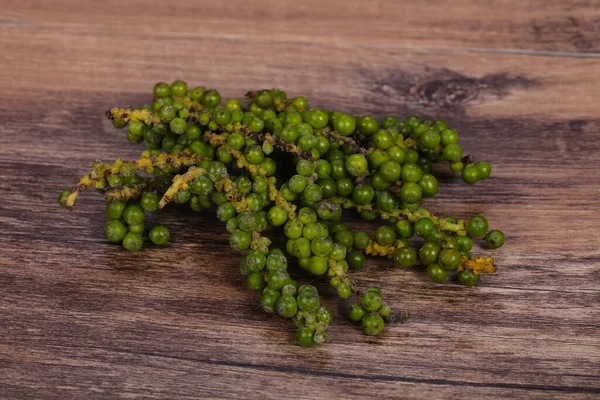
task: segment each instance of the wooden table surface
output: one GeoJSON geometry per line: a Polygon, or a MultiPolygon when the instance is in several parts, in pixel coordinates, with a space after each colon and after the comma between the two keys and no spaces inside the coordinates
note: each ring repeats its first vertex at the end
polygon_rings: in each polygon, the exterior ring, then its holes
{"type": "Polygon", "coordinates": [[[9,399],[186,398],[361,398],[435,399],[494,398],[561,399],[600,398],[600,0],[445,1],[435,0],[349,2],[341,1],[147,1],[6,1],[0,11],[0,307],[0,397],[9,399]],[[367,338],[341,317],[336,297],[317,278],[300,277],[317,285],[336,314],[329,344],[308,350],[295,345],[292,324],[263,312],[238,271],[238,255],[228,247],[228,234],[214,215],[165,210],[156,217],[171,227],[174,237],[170,247],[131,254],[105,242],[103,200],[95,193],[85,194],[72,214],[58,207],[56,195],[89,169],[93,159],[136,158],[141,148],[128,145],[104,117],[105,109],[148,102],[154,82],[178,79],[219,89],[226,96],[240,96],[250,89],[281,87],[294,95],[306,95],[313,105],[381,116],[416,114],[445,118],[460,132],[466,151],[493,162],[493,178],[469,188],[449,176],[441,181],[441,194],[424,205],[437,212],[464,217],[481,213],[507,236],[506,246],[494,252],[500,270],[475,288],[431,284],[422,274],[394,268],[389,261],[372,261],[355,276],[358,281],[381,284],[394,308],[411,313],[407,322],[389,327],[380,338],[367,338]]]}

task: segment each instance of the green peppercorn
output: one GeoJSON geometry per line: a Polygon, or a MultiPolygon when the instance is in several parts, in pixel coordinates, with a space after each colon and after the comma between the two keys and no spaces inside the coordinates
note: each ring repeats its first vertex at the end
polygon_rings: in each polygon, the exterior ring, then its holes
{"type": "Polygon", "coordinates": [[[347,248],[348,249],[352,248],[352,247],[354,243],[354,235],[350,232],[346,230],[342,230],[344,231],[339,231],[334,234],[333,238],[334,242],[343,246],[347,248]]]}
{"type": "Polygon", "coordinates": [[[192,100],[196,102],[200,102],[201,99],[206,90],[204,87],[196,87],[190,90],[189,89],[188,95],[192,100]]]}
{"type": "Polygon", "coordinates": [[[164,98],[170,96],[171,94],[170,86],[166,83],[162,82],[161,83],[157,83],[154,87],[154,96],[157,98],[164,98]]]}
{"type": "Polygon", "coordinates": [[[429,265],[434,263],[437,261],[440,250],[440,246],[435,243],[428,242],[428,243],[423,244],[419,251],[419,257],[424,264],[429,265]]]}
{"type": "Polygon", "coordinates": [[[295,106],[299,111],[303,111],[307,108],[308,104],[306,98],[302,97],[297,97],[293,99],[292,98],[291,104],[295,106]]]}
{"type": "Polygon", "coordinates": [[[339,204],[335,204],[329,203],[325,201],[322,201],[318,203],[316,208],[318,217],[319,218],[324,221],[332,221],[339,220],[342,215],[342,209],[339,204]]]}
{"type": "Polygon", "coordinates": [[[274,226],[280,226],[286,223],[286,222],[288,218],[288,212],[284,209],[280,207],[276,206],[274,206],[269,210],[268,215],[269,222],[274,226]]]}
{"type": "Polygon", "coordinates": [[[107,218],[111,220],[120,220],[126,207],[126,203],[121,201],[110,201],[108,202],[107,202],[105,211],[106,211],[107,218]]]}
{"type": "Polygon", "coordinates": [[[172,132],[178,135],[180,135],[186,132],[187,128],[187,122],[183,119],[178,117],[171,120],[169,125],[172,132]]]}
{"type": "Polygon", "coordinates": [[[251,211],[260,211],[263,207],[265,202],[264,201],[262,196],[256,193],[251,193],[246,196],[246,202],[248,206],[251,211]]]}
{"type": "Polygon", "coordinates": [[[437,147],[440,143],[441,139],[440,135],[438,131],[434,129],[430,129],[426,131],[420,136],[420,142],[423,147],[429,149],[433,149],[437,147]]]}
{"type": "Polygon", "coordinates": [[[281,291],[270,288],[266,288],[263,292],[262,296],[261,301],[262,306],[265,311],[271,313],[275,313],[276,311],[275,307],[277,302],[281,296],[281,291]]]}
{"type": "Polygon", "coordinates": [[[436,230],[435,225],[431,219],[426,217],[424,217],[417,220],[414,225],[414,232],[420,237],[424,238],[432,234],[436,230]]]}
{"type": "MultiPolygon", "coordinates": [[[[395,227],[395,232],[402,238],[409,238],[413,236],[413,224],[410,222],[406,220],[400,220],[396,222],[395,227]]],[[[432,228],[426,227],[423,228],[426,229],[430,229],[432,228]]],[[[427,217],[425,220],[431,221],[427,217]]],[[[423,223],[427,224],[427,221],[423,223]]]]}
{"type": "Polygon", "coordinates": [[[144,211],[139,205],[135,204],[130,204],[124,209],[123,214],[123,218],[126,223],[134,225],[143,223],[144,219],[144,211]]]}
{"type": "Polygon", "coordinates": [[[265,156],[260,146],[256,145],[253,145],[245,149],[244,155],[247,161],[251,164],[260,164],[263,160],[265,156]]]}
{"type": "Polygon", "coordinates": [[[396,251],[394,256],[394,260],[400,267],[405,268],[410,268],[417,263],[417,257],[416,253],[414,249],[410,247],[402,247],[396,251]]]}
{"type": "MultiPolygon", "coordinates": [[[[142,236],[138,233],[132,232],[128,232],[123,238],[123,247],[127,250],[133,252],[139,251],[143,245],[143,240],[142,236]]],[[[114,220],[110,222],[115,222],[114,220]]]]}
{"type": "Polygon", "coordinates": [[[316,146],[316,139],[314,136],[310,135],[306,135],[301,137],[300,137],[297,144],[300,149],[304,151],[310,151],[312,148],[316,146]]]}
{"type": "Polygon", "coordinates": [[[180,190],[175,196],[173,200],[175,203],[179,204],[183,204],[189,201],[191,197],[191,191],[189,190],[180,190]]]}
{"type": "Polygon", "coordinates": [[[249,274],[248,273],[247,280],[248,288],[253,291],[260,292],[262,292],[266,285],[265,281],[264,280],[264,276],[262,272],[253,272],[249,274]]]}
{"type": "Polygon", "coordinates": [[[287,259],[284,254],[277,249],[273,249],[270,253],[266,259],[266,266],[267,270],[271,271],[276,269],[285,270],[287,269],[287,259]]]}
{"type": "Polygon", "coordinates": [[[191,181],[189,185],[192,193],[197,194],[203,196],[210,194],[214,188],[213,184],[210,179],[205,176],[200,176],[191,181]]]}
{"type": "Polygon", "coordinates": [[[159,206],[159,200],[157,194],[153,192],[145,192],[142,196],[140,200],[140,205],[143,210],[147,212],[152,212],[158,210],[159,206]]]}
{"type": "Polygon", "coordinates": [[[348,251],[345,259],[350,269],[356,270],[361,269],[365,262],[365,254],[359,251],[348,251]]]}
{"type": "Polygon", "coordinates": [[[385,150],[389,149],[394,143],[393,138],[388,130],[379,129],[372,137],[372,141],[376,149],[385,150]]]}
{"type": "Polygon", "coordinates": [[[480,179],[488,179],[491,174],[491,164],[485,161],[481,161],[476,163],[476,167],[477,167],[479,171],[480,179]]]}
{"type": "Polygon", "coordinates": [[[392,312],[392,310],[390,306],[385,304],[383,304],[378,311],[379,315],[380,315],[385,318],[390,316],[392,312]]]}
{"type": "Polygon", "coordinates": [[[384,322],[382,317],[378,313],[372,312],[364,316],[362,320],[362,328],[364,333],[368,335],[376,335],[382,332],[384,328],[384,322]]]}
{"type": "Polygon", "coordinates": [[[305,176],[299,175],[294,175],[289,179],[288,184],[289,188],[295,193],[302,193],[306,187],[307,185],[307,180],[305,176]]]}
{"type": "Polygon", "coordinates": [[[251,241],[251,237],[250,233],[238,229],[231,233],[230,240],[230,244],[232,248],[239,251],[246,249],[250,246],[251,241]]]}
{"type": "Polygon", "coordinates": [[[308,269],[312,274],[317,275],[321,275],[327,272],[328,266],[327,261],[325,258],[317,256],[311,256],[310,259],[308,269]]]}
{"type": "Polygon", "coordinates": [[[208,90],[210,91],[207,91],[202,95],[201,102],[205,107],[209,108],[213,108],[219,105],[221,101],[221,97],[218,91],[212,90],[208,90]]]}
{"type": "Polygon", "coordinates": [[[241,111],[242,109],[242,105],[240,100],[238,99],[228,99],[225,104],[225,108],[230,111],[241,111]]]}
{"type": "Polygon", "coordinates": [[[467,224],[467,232],[468,236],[472,238],[483,237],[487,232],[489,227],[486,219],[482,216],[475,216],[470,218],[467,224]]]}
{"type": "Polygon", "coordinates": [[[122,184],[122,178],[118,175],[112,175],[108,177],[107,181],[109,186],[113,188],[116,188],[121,186],[122,184]]]}
{"type": "Polygon", "coordinates": [[[330,236],[315,236],[311,241],[311,249],[312,253],[318,256],[325,257],[329,255],[333,249],[333,242],[330,236]]]}
{"type": "Polygon", "coordinates": [[[368,165],[367,159],[364,155],[360,154],[353,154],[346,158],[345,164],[345,168],[348,173],[353,176],[358,176],[362,175],[367,171],[368,165]]]}
{"type": "Polygon", "coordinates": [[[111,220],[106,224],[105,229],[105,235],[107,239],[111,242],[116,243],[120,243],[123,239],[127,233],[127,229],[123,223],[118,220],[111,220]]]}
{"type": "Polygon", "coordinates": [[[309,240],[312,240],[317,237],[321,235],[321,224],[319,223],[312,223],[305,225],[303,231],[303,237],[309,240]]]}
{"type": "Polygon", "coordinates": [[[474,165],[467,165],[462,169],[461,176],[464,182],[468,184],[475,184],[481,177],[480,171],[478,167],[474,165]]]}
{"type": "Polygon", "coordinates": [[[134,144],[140,143],[143,139],[144,136],[145,126],[143,122],[136,120],[132,120],[127,125],[128,129],[127,136],[128,141],[134,144]]]}
{"type": "Polygon", "coordinates": [[[475,286],[479,282],[480,276],[479,274],[475,275],[472,270],[462,270],[464,271],[460,271],[458,275],[459,283],[466,286],[475,286]]]}
{"type": "Polygon", "coordinates": [[[327,199],[332,197],[336,195],[337,187],[335,181],[329,178],[323,178],[325,179],[320,179],[315,183],[321,188],[321,192],[322,198],[327,199]]]}
{"type": "Polygon", "coordinates": [[[396,238],[396,235],[393,228],[384,225],[377,228],[375,232],[375,239],[377,243],[383,246],[388,246],[393,244],[396,238]]]}
{"type": "Polygon", "coordinates": [[[128,231],[130,232],[142,234],[144,231],[145,227],[144,223],[140,223],[142,224],[128,225],[128,231]]]}
{"type": "MultiPolygon", "coordinates": [[[[448,145],[455,144],[458,142],[458,133],[455,131],[451,129],[445,129],[440,132],[441,140],[442,144],[447,147],[448,145]]],[[[459,158],[459,160],[462,156],[462,153],[459,158]]]]}
{"type": "Polygon", "coordinates": [[[297,239],[301,237],[303,233],[304,225],[301,221],[299,216],[298,218],[293,220],[289,220],[285,225],[284,228],[284,232],[286,236],[290,239],[297,239]]]}
{"type": "Polygon", "coordinates": [[[170,233],[168,229],[165,225],[158,224],[152,227],[149,233],[149,237],[152,242],[157,245],[165,245],[170,239],[170,233]]]}
{"type": "Polygon", "coordinates": [[[408,182],[403,184],[400,190],[400,198],[404,203],[414,204],[418,202],[421,198],[423,194],[422,188],[417,184],[412,182],[408,182]]]}
{"type": "Polygon", "coordinates": [[[344,114],[340,114],[335,120],[333,126],[336,132],[344,136],[351,135],[355,131],[356,125],[356,120],[354,117],[344,114]]]}
{"type": "Polygon", "coordinates": [[[335,179],[336,180],[341,179],[347,176],[347,173],[344,165],[345,165],[344,161],[345,160],[336,158],[331,160],[330,159],[331,170],[330,174],[331,178],[335,179]]]}
{"type": "Polygon", "coordinates": [[[268,274],[267,278],[267,282],[268,286],[274,289],[279,290],[284,286],[290,283],[290,277],[288,273],[283,270],[279,269],[274,269],[276,270],[271,270],[268,274]]]}
{"type": "Polygon", "coordinates": [[[333,320],[333,316],[330,310],[324,307],[319,307],[316,311],[316,315],[317,321],[326,324],[330,324],[333,320]]]}
{"type": "Polygon", "coordinates": [[[375,149],[374,151],[370,153],[367,157],[369,164],[370,167],[374,169],[379,169],[383,163],[389,160],[390,158],[389,153],[380,149],[375,149]]]}
{"type": "Polygon", "coordinates": [[[353,180],[349,178],[342,178],[337,181],[337,194],[338,196],[347,197],[353,192],[354,186],[353,180]]]}
{"type": "Polygon", "coordinates": [[[368,234],[364,232],[356,232],[354,236],[354,247],[359,250],[363,250],[367,248],[370,242],[370,239],[368,234]]]}
{"type": "Polygon", "coordinates": [[[311,254],[310,241],[307,239],[303,237],[300,238],[295,240],[292,250],[292,255],[296,257],[297,258],[306,258],[310,256],[311,254]]]}
{"type": "Polygon", "coordinates": [[[176,111],[173,107],[169,105],[165,105],[159,110],[158,115],[161,121],[164,122],[168,122],[170,123],[176,116],[176,111]]]}
{"type": "Polygon", "coordinates": [[[395,182],[400,178],[402,169],[399,163],[393,160],[389,160],[382,163],[379,169],[379,172],[383,178],[387,181],[391,183],[395,182]]]}
{"type": "Polygon", "coordinates": [[[423,177],[423,172],[420,167],[415,164],[405,164],[402,168],[401,177],[404,182],[417,182],[423,177]]]}
{"type": "Polygon", "coordinates": [[[381,192],[376,192],[376,201],[377,207],[381,210],[385,212],[389,212],[399,207],[399,199],[394,195],[386,191],[381,192]]]}
{"type": "Polygon", "coordinates": [[[263,120],[259,118],[253,118],[248,125],[249,130],[255,133],[259,133],[263,130],[265,125],[263,120]]]}
{"type": "Polygon", "coordinates": [[[248,178],[247,177],[242,175],[235,180],[235,186],[236,190],[237,190],[244,195],[245,195],[249,194],[252,190],[253,186],[253,182],[248,178]]]}
{"type": "Polygon", "coordinates": [[[315,342],[313,338],[315,334],[315,330],[311,328],[307,327],[303,327],[298,330],[298,332],[297,336],[299,344],[304,347],[310,347],[315,345],[315,342]]]}
{"type": "Polygon", "coordinates": [[[367,310],[359,303],[354,303],[350,308],[349,312],[348,313],[348,318],[353,322],[359,322],[364,318],[367,313],[367,310]]]}
{"type": "Polygon", "coordinates": [[[184,81],[178,80],[177,80],[172,83],[170,88],[172,95],[178,97],[182,97],[186,95],[187,91],[187,85],[184,81]]]}
{"type": "Polygon", "coordinates": [[[460,253],[457,249],[444,249],[439,253],[438,260],[438,264],[444,269],[448,271],[452,271],[457,269],[460,264],[462,260],[462,257],[460,253]]]}
{"type": "Polygon", "coordinates": [[[217,161],[213,161],[208,164],[206,168],[206,176],[214,183],[218,182],[222,179],[228,176],[227,167],[221,162],[217,161]]]}
{"type": "Polygon", "coordinates": [[[220,108],[216,110],[213,118],[217,125],[222,126],[224,126],[228,124],[231,120],[231,112],[225,108],[220,108]]]}
{"type": "Polygon", "coordinates": [[[431,197],[437,194],[439,187],[437,179],[434,175],[428,174],[424,174],[421,178],[418,183],[422,190],[423,197],[431,197]]]}
{"type": "Polygon", "coordinates": [[[337,287],[336,291],[339,297],[343,298],[344,299],[349,298],[352,293],[351,287],[347,284],[346,283],[342,283],[337,287]]]}
{"type": "Polygon", "coordinates": [[[503,233],[499,230],[491,230],[485,237],[485,241],[488,247],[492,249],[495,249],[500,247],[504,244],[505,240],[505,237],[503,233]]]}
{"type": "Polygon", "coordinates": [[[456,162],[455,162],[450,165],[452,171],[455,172],[460,172],[463,170],[464,166],[464,164],[460,161],[456,162]]]}
{"type": "Polygon", "coordinates": [[[254,250],[249,252],[245,257],[246,268],[248,272],[258,272],[262,271],[265,267],[266,263],[266,255],[260,250],[254,250]]]}
{"type": "Polygon", "coordinates": [[[298,309],[297,305],[296,300],[293,296],[287,295],[282,295],[278,300],[276,304],[276,309],[278,314],[282,317],[286,318],[290,318],[295,315],[298,309]]]}
{"type": "MultiPolygon", "coordinates": [[[[317,162],[316,172],[318,177],[321,178],[328,178],[331,172],[331,165],[327,160],[321,159],[317,162]]],[[[312,165],[309,174],[312,174],[312,165]]],[[[304,161],[309,161],[307,160],[301,160],[304,161]]]]}
{"type": "Polygon", "coordinates": [[[457,236],[456,239],[458,247],[459,252],[468,252],[472,249],[473,245],[473,243],[472,239],[467,236],[457,236]]]}
{"type": "Polygon", "coordinates": [[[253,179],[252,186],[252,190],[253,192],[261,194],[262,193],[266,193],[268,188],[268,179],[262,176],[254,176],[253,179]]]}
{"type": "Polygon", "coordinates": [[[354,187],[352,194],[353,201],[357,204],[366,204],[370,203],[373,199],[375,194],[373,187],[367,184],[359,184],[354,187]]]}
{"type": "Polygon", "coordinates": [[[321,129],[328,125],[329,117],[328,113],[322,110],[317,108],[310,109],[307,114],[307,117],[305,122],[309,124],[312,128],[317,129],[321,129]]]}
{"type": "Polygon", "coordinates": [[[378,124],[375,118],[371,116],[365,116],[358,119],[357,123],[358,127],[359,134],[366,136],[370,136],[377,132],[378,128],[378,124]]]}
{"type": "Polygon", "coordinates": [[[302,207],[298,212],[297,217],[299,221],[306,225],[310,223],[318,222],[317,221],[317,216],[315,212],[315,211],[310,208],[306,207],[302,207]]]}
{"type": "Polygon", "coordinates": [[[293,285],[291,283],[286,285],[281,289],[282,296],[295,296],[297,292],[297,288],[293,285]]]}
{"type": "Polygon", "coordinates": [[[383,298],[380,291],[374,290],[369,290],[367,289],[361,299],[361,303],[364,308],[368,311],[376,311],[382,306],[383,302],[383,298]]]}
{"type": "Polygon", "coordinates": [[[457,144],[453,143],[446,144],[442,151],[442,157],[449,162],[454,163],[460,161],[463,156],[463,151],[461,147],[457,144]]]}
{"type": "Polygon", "coordinates": [[[445,236],[443,232],[436,230],[435,229],[432,233],[424,238],[426,242],[430,242],[435,243],[441,246],[445,236]]]}
{"type": "Polygon", "coordinates": [[[435,282],[442,282],[446,279],[448,275],[448,271],[444,269],[438,264],[429,264],[427,268],[427,275],[429,279],[435,282]]]}
{"type": "Polygon", "coordinates": [[[238,150],[245,146],[245,138],[242,134],[238,133],[232,133],[228,138],[228,145],[233,149],[238,150]]]}

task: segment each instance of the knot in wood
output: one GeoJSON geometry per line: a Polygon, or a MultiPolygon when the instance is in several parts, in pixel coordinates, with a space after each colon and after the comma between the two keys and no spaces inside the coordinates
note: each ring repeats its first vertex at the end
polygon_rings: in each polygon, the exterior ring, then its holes
{"type": "Polygon", "coordinates": [[[443,80],[437,79],[425,82],[413,88],[411,92],[416,95],[421,103],[440,108],[452,108],[466,103],[477,97],[479,90],[475,79],[460,78],[458,79],[443,80]]]}

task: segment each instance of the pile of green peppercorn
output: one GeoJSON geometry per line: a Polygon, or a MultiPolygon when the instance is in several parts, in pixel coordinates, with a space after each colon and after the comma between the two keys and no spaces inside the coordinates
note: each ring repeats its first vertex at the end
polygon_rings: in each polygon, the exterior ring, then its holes
{"type": "Polygon", "coordinates": [[[72,210],[81,191],[92,188],[102,192],[107,200],[105,236],[111,242],[121,244],[126,250],[137,251],[143,248],[145,231],[151,243],[161,246],[169,242],[171,235],[167,227],[160,224],[146,228],[145,215],[158,211],[169,203],[186,204],[194,211],[214,210],[230,234],[231,247],[243,253],[239,269],[247,278],[248,288],[261,294],[261,305],[264,310],[292,320],[298,330],[298,342],[305,347],[328,341],[327,327],[332,321],[332,312],[321,303],[317,289],[311,285],[301,285],[290,276],[295,267],[326,278],[335,292],[343,299],[352,298],[347,317],[360,325],[367,335],[379,335],[387,321],[394,320],[391,310],[378,287],[362,287],[351,278],[351,271],[362,268],[368,255],[391,258],[401,268],[423,267],[432,282],[445,282],[451,274],[463,285],[476,286],[482,272],[492,273],[496,270],[492,257],[474,257],[471,253],[475,239],[480,239],[488,248],[495,249],[505,244],[504,233],[491,229],[483,216],[473,216],[467,221],[433,215],[419,205],[422,199],[435,196],[440,188],[432,167],[434,163],[445,163],[469,185],[490,177],[491,164],[463,154],[458,133],[441,120],[433,121],[411,116],[404,119],[389,116],[380,121],[371,116],[354,116],[342,112],[309,107],[305,97],[288,98],[284,91],[277,89],[247,92],[245,100],[229,99],[223,102],[218,91],[198,87],[190,88],[182,81],[155,84],[153,104],[136,108],[115,108],[105,112],[116,128],[126,128],[128,141],[134,144],[144,143],[148,147],[137,161],[95,162],[91,171],[71,189],[60,193],[59,204],[72,210]],[[342,221],[345,209],[367,220],[380,222],[373,236],[361,231],[352,232],[342,221]],[[286,237],[282,243],[272,243],[281,236],[286,237]]]}

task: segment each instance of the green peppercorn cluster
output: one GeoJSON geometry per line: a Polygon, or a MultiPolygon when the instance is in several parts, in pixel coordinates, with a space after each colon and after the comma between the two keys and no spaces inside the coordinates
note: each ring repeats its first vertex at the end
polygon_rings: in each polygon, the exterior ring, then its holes
{"type": "Polygon", "coordinates": [[[331,287],[342,299],[354,298],[347,316],[369,335],[377,335],[394,316],[379,287],[362,288],[351,276],[351,271],[362,268],[368,256],[390,257],[401,268],[422,268],[433,282],[444,282],[452,275],[461,285],[472,286],[478,283],[481,273],[496,270],[492,257],[474,257],[471,253],[476,238],[493,250],[504,244],[504,233],[491,229],[483,216],[473,216],[467,221],[433,215],[419,205],[422,200],[436,195],[440,186],[432,168],[435,163],[445,163],[469,185],[491,176],[491,165],[463,153],[458,133],[441,120],[433,121],[412,116],[402,119],[390,115],[379,121],[372,116],[353,116],[340,111],[309,108],[305,97],[288,98],[284,91],[277,89],[247,92],[245,100],[233,99],[223,101],[219,92],[201,87],[190,88],[182,81],[155,84],[153,104],[136,108],[113,108],[106,113],[116,128],[126,128],[128,141],[135,144],[144,142],[147,148],[137,161],[94,162],[91,173],[84,175],[74,188],[60,194],[58,203],[71,210],[83,189],[95,188],[107,198],[105,236],[111,242],[121,244],[128,251],[138,251],[143,247],[146,236],[153,245],[167,245],[172,235],[161,223],[146,229],[145,217],[170,203],[187,204],[194,211],[214,210],[230,234],[230,247],[243,253],[239,271],[247,278],[248,288],[261,294],[261,306],[266,311],[291,320],[298,329],[298,342],[306,347],[328,340],[326,329],[332,321],[332,312],[322,305],[317,289],[311,285],[300,285],[291,277],[292,267],[298,267],[312,274],[327,277],[331,287]],[[363,231],[353,232],[342,222],[345,210],[353,210],[365,220],[380,222],[372,236],[363,231]]]}

